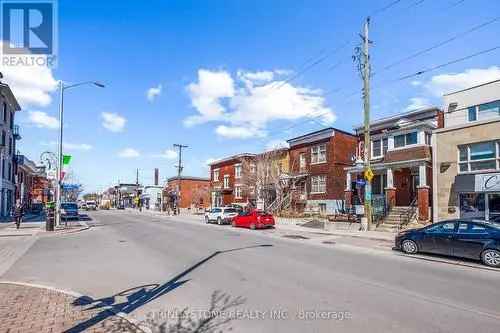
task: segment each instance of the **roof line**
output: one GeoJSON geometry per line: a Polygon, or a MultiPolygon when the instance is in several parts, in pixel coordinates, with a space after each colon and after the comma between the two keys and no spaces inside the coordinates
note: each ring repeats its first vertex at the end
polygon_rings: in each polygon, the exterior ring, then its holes
{"type": "Polygon", "coordinates": [[[500,81],[500,79],[496,79],[496,80],[491,81],[477,85],[460,90],[444,94],[443,96],[447,96],[458,93],[473,89],[490,84],[495,83],[500,81]]]}

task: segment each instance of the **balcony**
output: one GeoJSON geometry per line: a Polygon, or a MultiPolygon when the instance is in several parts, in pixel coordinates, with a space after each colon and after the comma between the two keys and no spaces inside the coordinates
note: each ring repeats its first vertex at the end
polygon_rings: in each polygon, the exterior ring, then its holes
{"type": "Polygon", "coordinates": [[[14,125],[12,130],[13,136],[15,140],[20,140],[20,138],[21,140],[20,129],[19,125],[14,125]]]}

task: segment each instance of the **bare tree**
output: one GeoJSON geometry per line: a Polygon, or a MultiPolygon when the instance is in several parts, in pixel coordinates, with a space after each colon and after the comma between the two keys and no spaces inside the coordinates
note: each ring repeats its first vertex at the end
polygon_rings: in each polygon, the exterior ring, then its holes
{"type": "Polygon", "coordinates": [[[202,208],[206,206],[209,201],[209,190],[208,186],[197,186],[194,190],[192,194],[192,204],[193,204],[198,208],[202,208]]]}

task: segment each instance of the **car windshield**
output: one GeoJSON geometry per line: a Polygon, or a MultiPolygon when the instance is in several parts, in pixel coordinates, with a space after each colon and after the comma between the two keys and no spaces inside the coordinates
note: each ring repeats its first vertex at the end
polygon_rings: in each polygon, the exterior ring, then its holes
{"type": "Polygon", "coordinates": [[[69,210],[76,210],[77,208],[77,204],[73,203],[64,203],[62,205],[61,203],[61,207],[64,209],[69,210]]]}
{"type": "Polygon", "coordinates": [[[237,212],[236,209],[232,208],[228,208],[223,211],[226,213],[235,213],[237,212]]]}

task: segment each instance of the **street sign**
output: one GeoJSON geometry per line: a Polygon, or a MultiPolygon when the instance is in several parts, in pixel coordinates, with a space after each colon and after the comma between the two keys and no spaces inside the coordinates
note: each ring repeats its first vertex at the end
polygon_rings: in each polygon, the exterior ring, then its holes
{"type": "Polygon", "coordinates": [[[365,180],[366,179],[370,183],[374,176],[373,170],[372,172],[371,168],[368,168],[364,173],[365,180]]]}
{"type": "Polygon", "coordinates": [[[360,187],[361,187],[365,186],[366,182],[364,179],[357,179],[356,181],[356,185],[360,187]]]}

